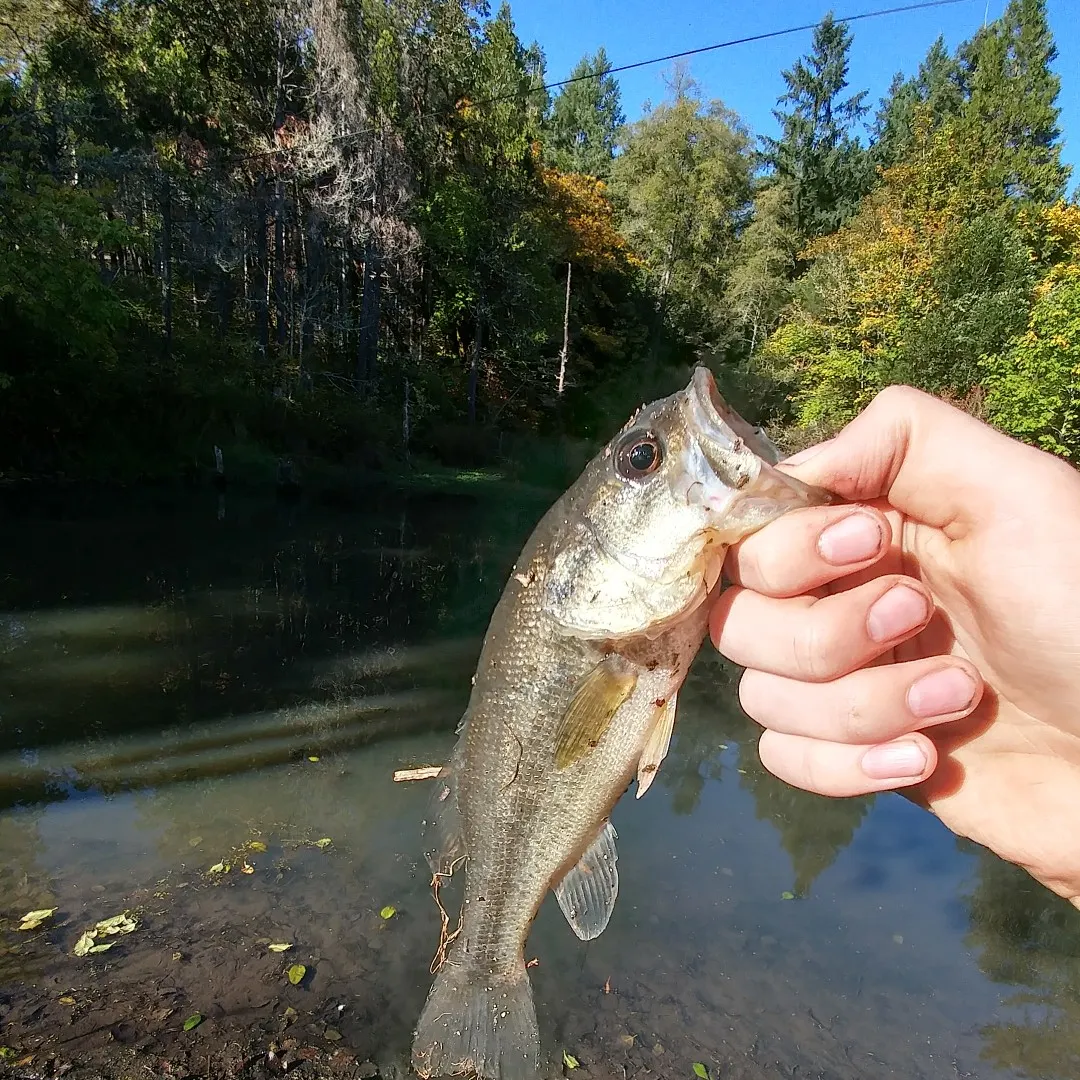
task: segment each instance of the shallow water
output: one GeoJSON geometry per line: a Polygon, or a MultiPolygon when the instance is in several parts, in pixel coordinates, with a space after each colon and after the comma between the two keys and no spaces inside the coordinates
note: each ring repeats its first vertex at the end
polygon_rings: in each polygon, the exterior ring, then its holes
{"type": "MultiPolygon", "coordinates": [[[[394,784],[394,768],[441,762],[452,741],[486,622],[516,553],[545,506],[534,497],[401,495],[375,490],[340,508],[253,502],[213,495],[7,501],[0,510],[0,1044],[70,1037],[79,1046],[157,1015],[166,1027],[196,1010],[208,1019],[187,1037],[209,1054],[230,1023],[245,1024],[292,1006],[315,1018],[319,1033],[379,1063],[401,1059],[424,996],[439,925],[418,836],[428,792],[424,783],[394,784]],[[127,908],[140,926],[106,953],[76,959],[71,950],[84,929],[127,908]],[[24,911],[57,906],[57,915],[36,934],[14,929],[24,911]],[[299,987],[282,978],[295,961],[309,968],[299,987]],[[291,944],[287,953],[268,953],[269,941],[291,944]]],[[[735,675],[706,648],[683,691],[673,748],[648,796],[619,803],[620,898],[607,932],[589,945],[575,939],[549,897],[528,944],[545,1048],[557,1061],[565,1048],[590,1076],[690,1076],[697,1061],[714,1077],[1074,1077],[1080,1074],[1080,922],[1075,911],[987,853],[958,842],[933,819],[897,796],[831,802],[790,790],[763,773],[754,754],[754,730],[735,704],[735,675]]]]}

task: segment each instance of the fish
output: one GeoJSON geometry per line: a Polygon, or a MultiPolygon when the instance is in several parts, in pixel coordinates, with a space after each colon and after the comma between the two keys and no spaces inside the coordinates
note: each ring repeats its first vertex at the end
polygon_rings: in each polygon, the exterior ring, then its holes
{"type": "Polygon", "coordinates": [[[462,868],[464,885],[458,930],[451,934],[445,911],[433,983],[413,1034],[412,1066],[420,1078],[474,1074],[484,1080],[528,1080],[540,1067],[540,1038],[523,948],[538,908],[550,889],[574,934],[587,942],[608,925],[618,894],[616,835],[610,813],[636,777],[638,798],[648,790],[669,748],[680,688],[707,632],[708,612],[728,547],[791,509],[834,502],[834,496],[776,469],[777,447],[726,404],[709,369],[701,366],[683,390],[641,408],[543,517],[519,555],[489,623],[455,747],[441,770],[423,828],[434,893],[462,868]]]}

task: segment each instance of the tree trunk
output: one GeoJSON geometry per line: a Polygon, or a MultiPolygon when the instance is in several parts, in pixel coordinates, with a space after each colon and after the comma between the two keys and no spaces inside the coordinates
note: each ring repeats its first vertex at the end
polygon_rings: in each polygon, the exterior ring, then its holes
{"type": "Polygon", "coordinates": [[[173,278],[172,255],[173,225],[171,190],[169,181],[166,176],[162,204],[162,309],[164,329],[163,342],[163,354],[167,359],[171,354],[173,331],[173,278]]]}
{"type": "Polygon", "coordinates": [[[564,392],[565,375],[568,353],[568,332],[571,291],[571,276],[572,264],[568,260],[567,267],[564,318],[564,328],[563,343],[560,358],[557,391],[560,396],[564,392]]]}
{"type": "Polygon", "coordinates": [[[357,357],[357,386],[374,385],[377,372],[377,357],[380,335],[381,279],[382,260],[375,237],[369,234],[365,247],[360,327],[357,357]]]}
{"type": "Polygon", "coordinates": [[[258,348],[263,358],[267,355],[269,336],[268,285],[268,254],[266,202],[265,193],[266,181],[259,179],[256,196],[256,258],[252,281],[254,294],[258,348]]]}
{"type": "Polygon", "coordinates": [[[470,424],[476,424],[476,415],[479,363],[482,344],[483,328],[483,323],[478,313],[475,317],[475,331],[473,341],[468,383],[468,416],[470,424]]]}

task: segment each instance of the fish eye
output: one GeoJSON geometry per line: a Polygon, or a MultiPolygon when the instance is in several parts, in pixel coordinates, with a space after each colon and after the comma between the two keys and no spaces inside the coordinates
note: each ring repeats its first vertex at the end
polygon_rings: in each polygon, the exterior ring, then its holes
{"type": "Polygon", "coordinates": [[[657,470],[663,461],[663,449],[658,438],[651,433],[634,433],[625,440],[616,453],[615,462],[617,471],[624,479],[633,480],[643,479],[657,470]]]}

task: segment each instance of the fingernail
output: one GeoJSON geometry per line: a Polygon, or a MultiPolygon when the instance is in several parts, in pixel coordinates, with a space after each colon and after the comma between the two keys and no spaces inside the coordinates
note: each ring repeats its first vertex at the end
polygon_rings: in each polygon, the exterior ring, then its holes
{"type": "Polygon", "coordinates": [[[853,513],[827,528],[820,534],[817,545],[820,554],[827,561],[835,565],[843,565],[865,561],[878,553],[883,543],[882,530],[878,521],[866,513],[853,513]]]}
{"type": "Polygon", "coordinates": [[[927,758],[922,748],[917,743],[910,741],[901,741],[872,747],[863,756],[861,763],[862,770],[869,777],[876,780],[905,779],[921,775],[926,768],[927,758]]]}
{"type": "Polygon", "coordinates": [[[969,674],[961,668],[949,667],[932,673],[916,681],[910,688],[907,695],[908,705],[913,715],[920,718],[928,718],[965,711],[971,704],[977,691],[976,684],[969,674]]]}
{"type": "Polygon", "coordinates": [[[926,598],[919,592],[907,586],[899,585],[893,587],[871,606],[867,619],[868,633],[872,640],[882,643],[893,639],[923,624],[929,615],[926,598]]]}

